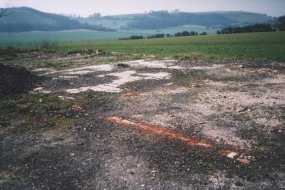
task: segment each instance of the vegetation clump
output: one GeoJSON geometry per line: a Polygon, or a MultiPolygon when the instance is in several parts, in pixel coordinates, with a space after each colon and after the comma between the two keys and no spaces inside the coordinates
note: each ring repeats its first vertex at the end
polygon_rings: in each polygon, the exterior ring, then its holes
{"type": "Polygon", "coordinates": [[[27,131],[35,132],[39,131],[52,129],[58,127],[67,127],[72,125],[73,121],[72,117],[75,115],[76,111],[74,106],[74,102],[70,100],[63,101],[58,97],[51,94],[36,93],[32,94],[27,94],[16,98],[4,100],[0,100],[0,126],[6,128],[12,132],[18,133],[29,132],[27,131]]]}

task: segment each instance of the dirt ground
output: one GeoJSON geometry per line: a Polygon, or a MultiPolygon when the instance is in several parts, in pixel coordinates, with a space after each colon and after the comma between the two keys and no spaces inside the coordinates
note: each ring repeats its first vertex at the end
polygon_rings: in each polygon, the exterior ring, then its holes
{"type": "MultiPolygon", "coordinates": [[[[216,62],[198,61],[185,61],[150,58],[146,57],[140,60],[101,64],[93,64],[84,59],[89,64],[81,65],[79,57],[71,68],[62,68],[58,69],[39,67],[30,67],[31,74],[42,80],[32,80],[38,84],[26,94],[26,90],[20,91],[21,95],[2,98],[2,107],[0,129],[1,155],[0,176],[0,189],[146,189],[150,190],[173,189],[285,189],[285,64],[265,60],[247,61],[224,61],[216,62]],[[39,123],[43,126],[52,119],[59,122],[47,128],[36,129],[39,123]],[[15,105],[15,110],[11,110],[9,105],[15,105]],[[56,101],[50,108],[51,101],[56,101]],[[41,112],[42,103],[45,111],[41,112]],[[35,115],[37,111],[42,114],[35,115]],[[65,110],[70,104],[70,109],[65,110]]],[[[13,64],[19,60],[8,59],[4,57],[0,60],[6,65],[13,64]]],[[[42,61],[49,56],[39,56],[35,60],[42,61]]],[[[31,60],[20,57],[23,64],[31,60]]],[[[29,58],[33,55],[24,54],[29,58]]]]}

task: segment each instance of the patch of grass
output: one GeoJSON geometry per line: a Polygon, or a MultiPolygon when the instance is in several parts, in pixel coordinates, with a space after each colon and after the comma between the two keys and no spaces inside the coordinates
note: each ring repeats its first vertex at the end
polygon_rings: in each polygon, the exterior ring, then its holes
{"type": "Polygon", "coordinates": [[[140,92],[149,91],[156,88],[161,86],[166,83],[170,81],[167,80],[140,80],[136,81],[130,82],[121,86],[122,89],[126,89],[131,92],[135,91],[140,92]]]}
{"type": "Polygon", "coordinates": [[[172,75],[172,79],[174,83],[180,86],[189,87],[190,87],[193,85],[195,85],[197,88],[203,81],[203,80],[211,78],[204,72],[206,71],[200,70],[195,70],[185,71],[177,70],[173,70],[171,71],[172,75]]]}
{"type": "Polygon", "coordinates": [[[34,132],[41,132],[60,127],[67,127],[73,124],[73,120],[72,118],[76,111],[72,109],[73,101],[64,101],[60,100],[57,96],[50,94],[45,94],[39,93],[37,94],[27,94],[15,99],[0,100],[0,126],[8,128],[11,132],[20,133],[31,131],[34,132]]]}
{"type": "Polygon", "coordinates": [[[37,62],[35,63],[37,67],[43,68],[41,67],[48,68],[67,68],[70,63],[66,62],[67,63],[59,62],[51,61],[47,61],[43,60],[45,61],[37,62]]]}
{"type": "Polygon", "coordinates": [[[30,69],[41,68],[52,68],[57,70],[78,67],[79,63],[81,66],[86,65],[103,64],[120,62],[121,61],[126,61],[140,59],[144,56],[140,54],[135,55],[135,54],[116,53],[114,52],[104,51],[101,55],[96,54],[96,49],[85,48],[71,49],[73,50],[68,49],[61,51],[56,51],[52,49],[36,49],[32,50],[26,49],[11,48],[1,49],[0,47],[0,57],[2,55],[8,65],[17,67],[21,67],[30,69]]]}
{"type": "Polygon", "coordinates": [[[56,136],[50,140],[53,142],[59,142],[64,140],[65,138],[62,136],[56,136]]]}

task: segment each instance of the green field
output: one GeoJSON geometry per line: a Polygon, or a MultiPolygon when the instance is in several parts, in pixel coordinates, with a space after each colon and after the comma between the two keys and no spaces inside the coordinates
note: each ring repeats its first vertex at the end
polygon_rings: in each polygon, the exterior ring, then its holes
{"type": "Polygon", "coordinates": [[[19,46],[34,45],[39,44],[44,41],[54,42],[58,43],[67,42],[73,42],[93,40],[103,40],[112,39],[114,40],[119,38],[128,37],[132,35],[134,35],[134,33],[122,32],[104,32],[100,31],[80,30],[68,30],[70,31],[66,31],[44,32],[38,31],[33,32],[11,33],[0,33],[0,47],[11,46],[19,46]]]}
{"type": "Polygon", "coordinates": [[[11,46],[16,46],[31,45],[39,43],[46,41],[59,43],[64,42],[73,42],[95,40],[115,40],[121,38],[125,38],[129,37],[133,35],[140,35],[147,36],[159,33],[170,34],[174,34],[178,32],[187,31],[195,31],[199,33],[206,32],[209,34],[214,34],[219,29],[209,29],[205,27],[193,25],[186,25],[184,26],[167,28],[159,30],[119,30],[116,32],[91,31],[89,30],[74,30],[62,31],[46,32],[38,31],[32,32],[10,33],[0,33],[0,47],[11,46]]]}
{"type": "Polygon", "coordinates": [[[160,57],[179,57],[187,59],[268,59],[272,60],[285,61],[285,32],[272,32],[268,33],[257,33],[241,34],[219,35],[203,36],[183,37],[159,39],[138,40],[116,41],[99,41],[89,42],[71,43],[59,44],[55,49],[56,51],[61,52],[73,51],[77,49],[85,48],[90,49],[102,49],[108,51],[112,51],[125,53],[153,55],[160,57]]]}
{"type": "MultiPolygon", "coordinates": [[[[82,35],[78,34],[79,30],[72,32],[56,32],[53,37],[52,33],[46,33],[49,35],[44,35],[40,32],[16,34],[11,34],[11,39],[0,34],[1,44],[26,45],[21,47],[37,48],[41,46],[42,41],[55,42],[49,49],[59,53],[63,53],[85,49],[93,50],[100,49],[108,51],[144,55],[154,55],[160,57],[176,57],[184,59],[267,59],[281,61],[285,61],[285,32],[252,33],[244,34],[213,35],[203,36],[181,37],[173,38],[155,39],[133,40],[123,40],[125,41],[114,40],[118,37],[118,33],[113,32],[107,32],[109,36],[108,38],[113,40],[101,40],[106,38],[106,32],[91,32],[81,31],[82,35]],[[90,40],[91,36],[96,36],[96,40],[90,40]],[[14,38],[18,38],[21,37],[20,41],[13,41],[14,38]],[[70,42],[69,38],[73,38],[74,42],[70,42]]],[[[119,33],[123,37],[127,33],[119,33]]]]}

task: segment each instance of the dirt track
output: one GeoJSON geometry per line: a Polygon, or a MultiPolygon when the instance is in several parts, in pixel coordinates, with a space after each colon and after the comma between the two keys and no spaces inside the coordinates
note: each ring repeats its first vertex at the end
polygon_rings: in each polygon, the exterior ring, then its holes
{"type": "Polygon", "coordinates": [[[47,79],[35,89],[33,93],[47,93],[58,96],[61,101],[81,102],[72,106],[76,111],[72,118],[75,123],[65,128],[54,128],[38,132],[12,133],[10,128],[15,127],[17,118],[13,118],[6,126],[0,128],[1,150],[0,185],[1,189],[157,189],[285,189],[284,137],[285,131],[285,68],[282,64],[265,61],[232,62],[219,64],[196,61],[158,60],[152,58],[143,60],[102,65],[91,65],[57,71],[50,69],[33,69],[34,73],[47,79]]]}

